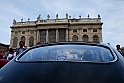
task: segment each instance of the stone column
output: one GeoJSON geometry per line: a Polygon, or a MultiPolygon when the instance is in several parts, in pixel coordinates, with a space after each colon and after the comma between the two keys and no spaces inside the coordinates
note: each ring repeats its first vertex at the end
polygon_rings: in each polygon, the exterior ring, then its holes
{"type": "Polygon", "coordinates": [[[37,35],[36,37],[37,33],[36,35],[37,31],[35,29],[34,32],[34,37],[33,35],[34,39],[34,45],[36,45],[37,41],[37,35]]]}
{"type": "MultiPolygon", "coordinates": [[[[36,42],[40,42],[40,37],[39,28],[36,32],[36,42]]],[[[41,41],[41,43],[42,43],[42,42],[41,41]]]]}
{"type": "Polygon", "coordinates": [[[18,39],[17,47],[19,47],[19,43],[21,40],[21,36],[20,38],[21,34],[21,30],[20,32],[19,30],[18,39]]]}
{"type": "Polygon", "coordinates": [[[29,40],[28,42],[28,30],[26,30],[26,35],[25,46],[29,47],[28,44],[29,40]]]}
{"type": "Polygon", "coordinates": [[[10,48],[14,47],[13,46],[13,31],[11,31],[11,37],[10,44],[10,48]]]}
{"type": "Polygon", "coordinates": [[[56,30],[56,42],[60,41],[59,40],[58,27],[56,30]]]}
{"type": "Polygon", "coordinates": [[[68,41],[68,36],[69,36],[68,32],[68,28],[66,28],[66,41],[68,41]]]}
{"type": "Polygon", "coordinates": [[[99,28],[99,33],[100,39],[99,37],[99,42],[102,42],[102,28],[99,28]]]}
{"type": "Polygon", "coordinates": [[[34,47],[36,44],[36,36],[34,36],[34,47]]]}
{"type": "Polygon", "coordinates": [[[79,41],[82,41],[82,28],[79,28],[79,41]]]}
{"type": "Polygon", "coordinates": [[[46,43],[49,43],[48,32],[48,28],[46,31],[46,43]]]}
{"type": "Polygon", "coordinates": [[[89,31],[88,36],[89,41],[88,39],[88,41],[92,42],[93,41],[92,38],[91,32],[91,28],[88,28],[88,33],[89,31]]]}
{"type": "Polygon", "coordinates": [[[69,41],[72,41],[72,36],[71,38],[72,31],[71,33],[72,29],[69,29],[69,41]]]}

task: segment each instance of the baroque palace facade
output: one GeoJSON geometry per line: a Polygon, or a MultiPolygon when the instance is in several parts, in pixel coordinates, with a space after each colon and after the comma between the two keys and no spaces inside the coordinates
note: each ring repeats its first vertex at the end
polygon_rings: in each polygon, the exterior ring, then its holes
{"type": "Polygon", "coordinates": [[[21,21],[22,22],[16,22],[15,18],[13,21],[13,25],[9,28],[11,28],[11,36],[10,47],[12,48],[16,48],[20,45],[18,45],[21,40],[25,42],[25,46],[29,47],[33,46],[37,44],[37,42],[41,42],[43,45],[43,43],[60,42],[72,41],[77,42],[77,41],[84,42],[93,42],[95,43],[102,42],[102,26],[103,22],[102,24],[100,16],[99,14],[97,18],[90,18],[88,13],[88,17],[86,18],[81,18],[81,16],[78,17],[80,18],[71,18],[71,16],[67,16],[69,15],[67,13],[65,18],[58,18],[58,14],[56,15],[56,19],[50,19],[50,17],[48,14],[47,19],[43,20],[42,20],[40,15],[38,16],[36,21],[30,21],[29,17],[28,19],[29,20],[24,22],[22,18],[21,21]]]}

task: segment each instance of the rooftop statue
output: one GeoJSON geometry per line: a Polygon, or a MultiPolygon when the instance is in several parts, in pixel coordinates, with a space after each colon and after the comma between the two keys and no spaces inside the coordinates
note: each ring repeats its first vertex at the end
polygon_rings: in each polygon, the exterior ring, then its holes
{"type": "Polygon", "coordinates": [[[81,15],[80,14],[79,19],[81,19],[81,15]]]}
{"type": "Polygon", "coordinates": [[[21,22],[23,22],[23,18],[22,17],[21,22]]]}
{"type": "Polygon", "coordinates": [[[100,18],[100,15],[98,13],[98,18],[100,18]]]}
{"type": "Polygon", "coordinates": [[[90,17],[88,13],[88,19],[90,17]]]}
{"type": "Polygon", "coordinates": [[[48,20],[50,17],[49,13],[47,16],[48,20]]]}
{"type": "Polygon", "coordinates": [[[13,23],[14,24],[16,24],[16,20],[14,18],[13,23]]]}
{"type": "Polygon", "coordinates": [[[66,17],[68,20],[68,14],[66,12],[66,17]]]}
{"type": "Polygon", "coordinates": [[[40,14],[37,18],[37,20],[40,20],[41,15],[40,14]]]}
{"type": "Polygon", "coordinates": [[[28,18],[28,21],[30,21],[30,18],[28,18]]]}
{"type": "Polygon", "coordinates": [[[58,19],[58,14],[57,12],[56,19],[58,19]]]}

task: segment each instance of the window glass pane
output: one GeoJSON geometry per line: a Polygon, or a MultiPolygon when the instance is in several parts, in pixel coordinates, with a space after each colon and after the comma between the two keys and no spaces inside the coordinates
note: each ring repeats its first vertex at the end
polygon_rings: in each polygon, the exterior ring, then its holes
{"type": "Polygon", "coordinates": [[[29,47],[33,46],[34,44],[34,37],[32,35],[29,40],[29,47]]]}
{"type": "Polygon", "coordinates": [[[21,38],[21,41],[25,42],[25,37],[23,35],[21,38]]]}
{"type": "Polygon", "coordinates": [[[87,29],[83,29],[83,32],[87,32],[87,29]]]}
{"type": "Polygon", "coordinates": [[[17,46],[18,38],[16,37],[14,37],[13,42],[13,47],[16,48],[17,46]]]}
{"type": "Polygon", "coordinates": [[[78,37],[79,36],[75,35],[72,37],[72,41],[78,41],[78,37]]]}
{"type": "Polygon", "coordinates": [[[58,45],[56,46],[49,46],[36,48],[29,51],[20,58],[19,61],[79,61],[86,62],[84,61],[95,62],[108,62],[113,60],[114,58],[109,49],[102,47],[96,46],[80,45],[58,45]]]}
{"type": "Polygon", "coordinates": [[[99,42],[99,38],[98,35],[93,35],[93,42],[99,42]]]}
{"type": "Polygon", "coordinates": [[[88,35],[83,35],[83,41],[88,42],[88,35]]]}
{"type": "Polygon", "coordinates": [[[22,34],[25,34],[25,31],[22,31],[22,34]]]}
{"type": "Polygon", "coordinates": [[[97,32],[97,29],[93,29],[93,32],[97,32]]]}
{"type": "Polygon", "coordinates": [[[34,31],[31,31],[30,34],[34,34],[34,31]]]}
{"type": "Polygon", "coordinates": [[[64,29],[59,29],[59,40],[60,42],[65,41],[66,41],[66,30],[64,29]]]}
{"type": "Polygon", "coordinates": [[[15,32],[15,34],[18,34],[18,32],[15,32]]]}
{"type": "Polygon", "coordinates": [[[73,30],[74,33],[77,33],[77,30],[73,30]]]}
{"type": "Polygon", "coordinates": [[[55,42],[56,38],[56,30],[54,29],[50,29],[49,32],[49,42],[55,42]]]}
{"type": "Polygon", "coordinates": [[[42,43],[46,43],[46,30],[41,30],[40,33],[40,42],[42,43]]]}

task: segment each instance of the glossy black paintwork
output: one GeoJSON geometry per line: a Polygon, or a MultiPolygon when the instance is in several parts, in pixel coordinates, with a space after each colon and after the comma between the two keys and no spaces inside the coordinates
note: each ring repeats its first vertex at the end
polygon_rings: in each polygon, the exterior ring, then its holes
{"type": "Polygon", "coordinates": [[[19,62],[14,59],[11,61],[5,66],[0,70],[0,83],[124,83],[124,58],[116,52],[115,53],[117,54],[117,58],[118,58],[115,62],[105,63],[101,63],[83,62],[75,62],[57,61],[58,62],[54,61],[50,62],[51,61],[45,61],[39,62],[41,61],[33,62],[19,62]]]}

